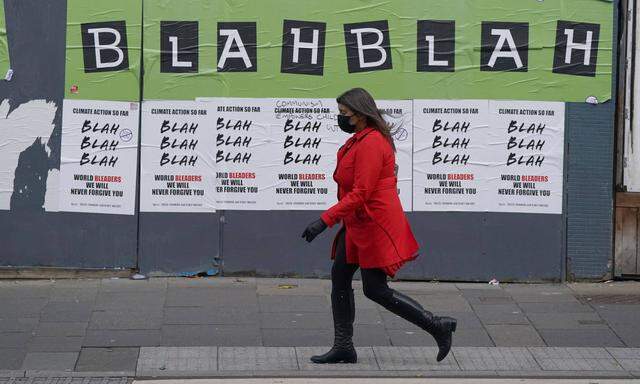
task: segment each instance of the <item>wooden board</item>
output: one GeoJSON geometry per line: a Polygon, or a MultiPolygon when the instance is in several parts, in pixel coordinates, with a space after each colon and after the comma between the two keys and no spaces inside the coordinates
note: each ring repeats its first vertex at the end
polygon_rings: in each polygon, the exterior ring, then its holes
{"type": "Polygon", "coordinates": [[[640,193],[618,192],[616,194],[616,207],[627,207],[640,208],[640,193]]]}
{"type": "Polygon", "coordinates": [[[615,252],[615,274],[616,276],[637,274],[638,270],[638,214],[639,208],[618,207],[616,210],[616,229],[615,252]]]}

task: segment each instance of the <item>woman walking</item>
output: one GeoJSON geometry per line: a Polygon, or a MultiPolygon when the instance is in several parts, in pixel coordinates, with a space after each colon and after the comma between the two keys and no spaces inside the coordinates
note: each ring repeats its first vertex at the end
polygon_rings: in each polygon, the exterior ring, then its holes
{"type": "Polygon", "coordinates": [[[338,125],[346,133],[353,134],[339,150],[337,155],[338,163],[333,176],[338,185],[338,196],[339,202],[323,213],[319,219],[308,226],[301,236],[310,242],[328,227],[342,222],[342,226],[333,243],[332,257],[334,261],[331,272],[332,289],[331,296],[335,338],[333,347],[325,354],[311,357],[313,363],[357,363],[357,355],[352,341],[355,310],[352,280],[354,273],[360,268],[365,296],[392,312],[418,326],[433,336],[439,348],[437,361],[444,359],[451,349],[452,334],[456,329],[456,319],[436,316],[409,297],[388,287],[387,276],[393,277],[405,262],[415,259],[418,253],[418,246],[401,206],[397,191],[397,181],[395,173],[395,149],[389,126],[382,117],[371,95],[363,88],[353,88],[337,98],[339,110],[338,125]]]}

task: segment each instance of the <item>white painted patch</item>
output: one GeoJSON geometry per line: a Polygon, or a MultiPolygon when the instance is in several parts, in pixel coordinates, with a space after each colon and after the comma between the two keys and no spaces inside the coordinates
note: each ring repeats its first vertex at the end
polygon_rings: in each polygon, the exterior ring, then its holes
{"type": "Polygon", "coordinates": [[[57,212],[59,205],[59,181],[60,177],[58,169],[50,169],[48,174],[44,207],[46,212],[57,212]]]}
{"type": "MultiPolygon", "coordinates": [[[[0,210],[9,210],[15,174],[20,153],[33,144],[39,136],[43,144],[47,143],[54,128],[53,122],[58,106],[53,102],[48,102],[44,100],[33,100],[19,106],[9,114],[9,100],[1,100],[0,105],[0,210]]],[[[47,190],[46,201],[57,201],[57,188],[51,189],[50,185],[57,183],[58,172],[49,172],[47,183],[47,190]],[[55,195],[49,196],[50,190],[55,195]]],[[[50,156],[50,149],[45,146],[46,153],[50,156]]],[[[45,208],[54,206],[45,202],[45,208]]]]}

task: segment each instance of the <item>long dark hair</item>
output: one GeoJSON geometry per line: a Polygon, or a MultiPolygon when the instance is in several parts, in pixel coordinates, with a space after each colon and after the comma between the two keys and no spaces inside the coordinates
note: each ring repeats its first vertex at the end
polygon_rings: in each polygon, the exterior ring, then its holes
{"type": "Polygon", "coordinates": [[[353,112],[365,116],[367,119],[367,125],[372,127],[377,130],[385,136],[395,151],[395,146],[393,138],[391,134],[391,126],[386,122],[382,116],[382,112],[378,109],[372,96],[363,88],[354,88],[345,92],[336,99],[337,102],[347,107],[353,112]]]}

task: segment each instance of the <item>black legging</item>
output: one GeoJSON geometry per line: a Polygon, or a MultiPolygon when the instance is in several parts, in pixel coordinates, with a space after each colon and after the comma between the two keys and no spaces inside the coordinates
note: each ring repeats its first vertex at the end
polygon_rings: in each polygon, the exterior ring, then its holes
{"type": "MultiPolygon", "coordinates": [[[[352,289],[352,280],[355,273],[359,267],[357,264],[348,264],[346,261],[345,230],[341,230],[337,237],[335,258],[331,273],[332,289],[336,291],[352,289]]],[[[374,268],[370,269],[362,268],[361,271],[364,295],[373,301],[385,307],[391,302],[392,296],[394,291],[388,287],[386,273],[381,269],[374,268]]]]}

